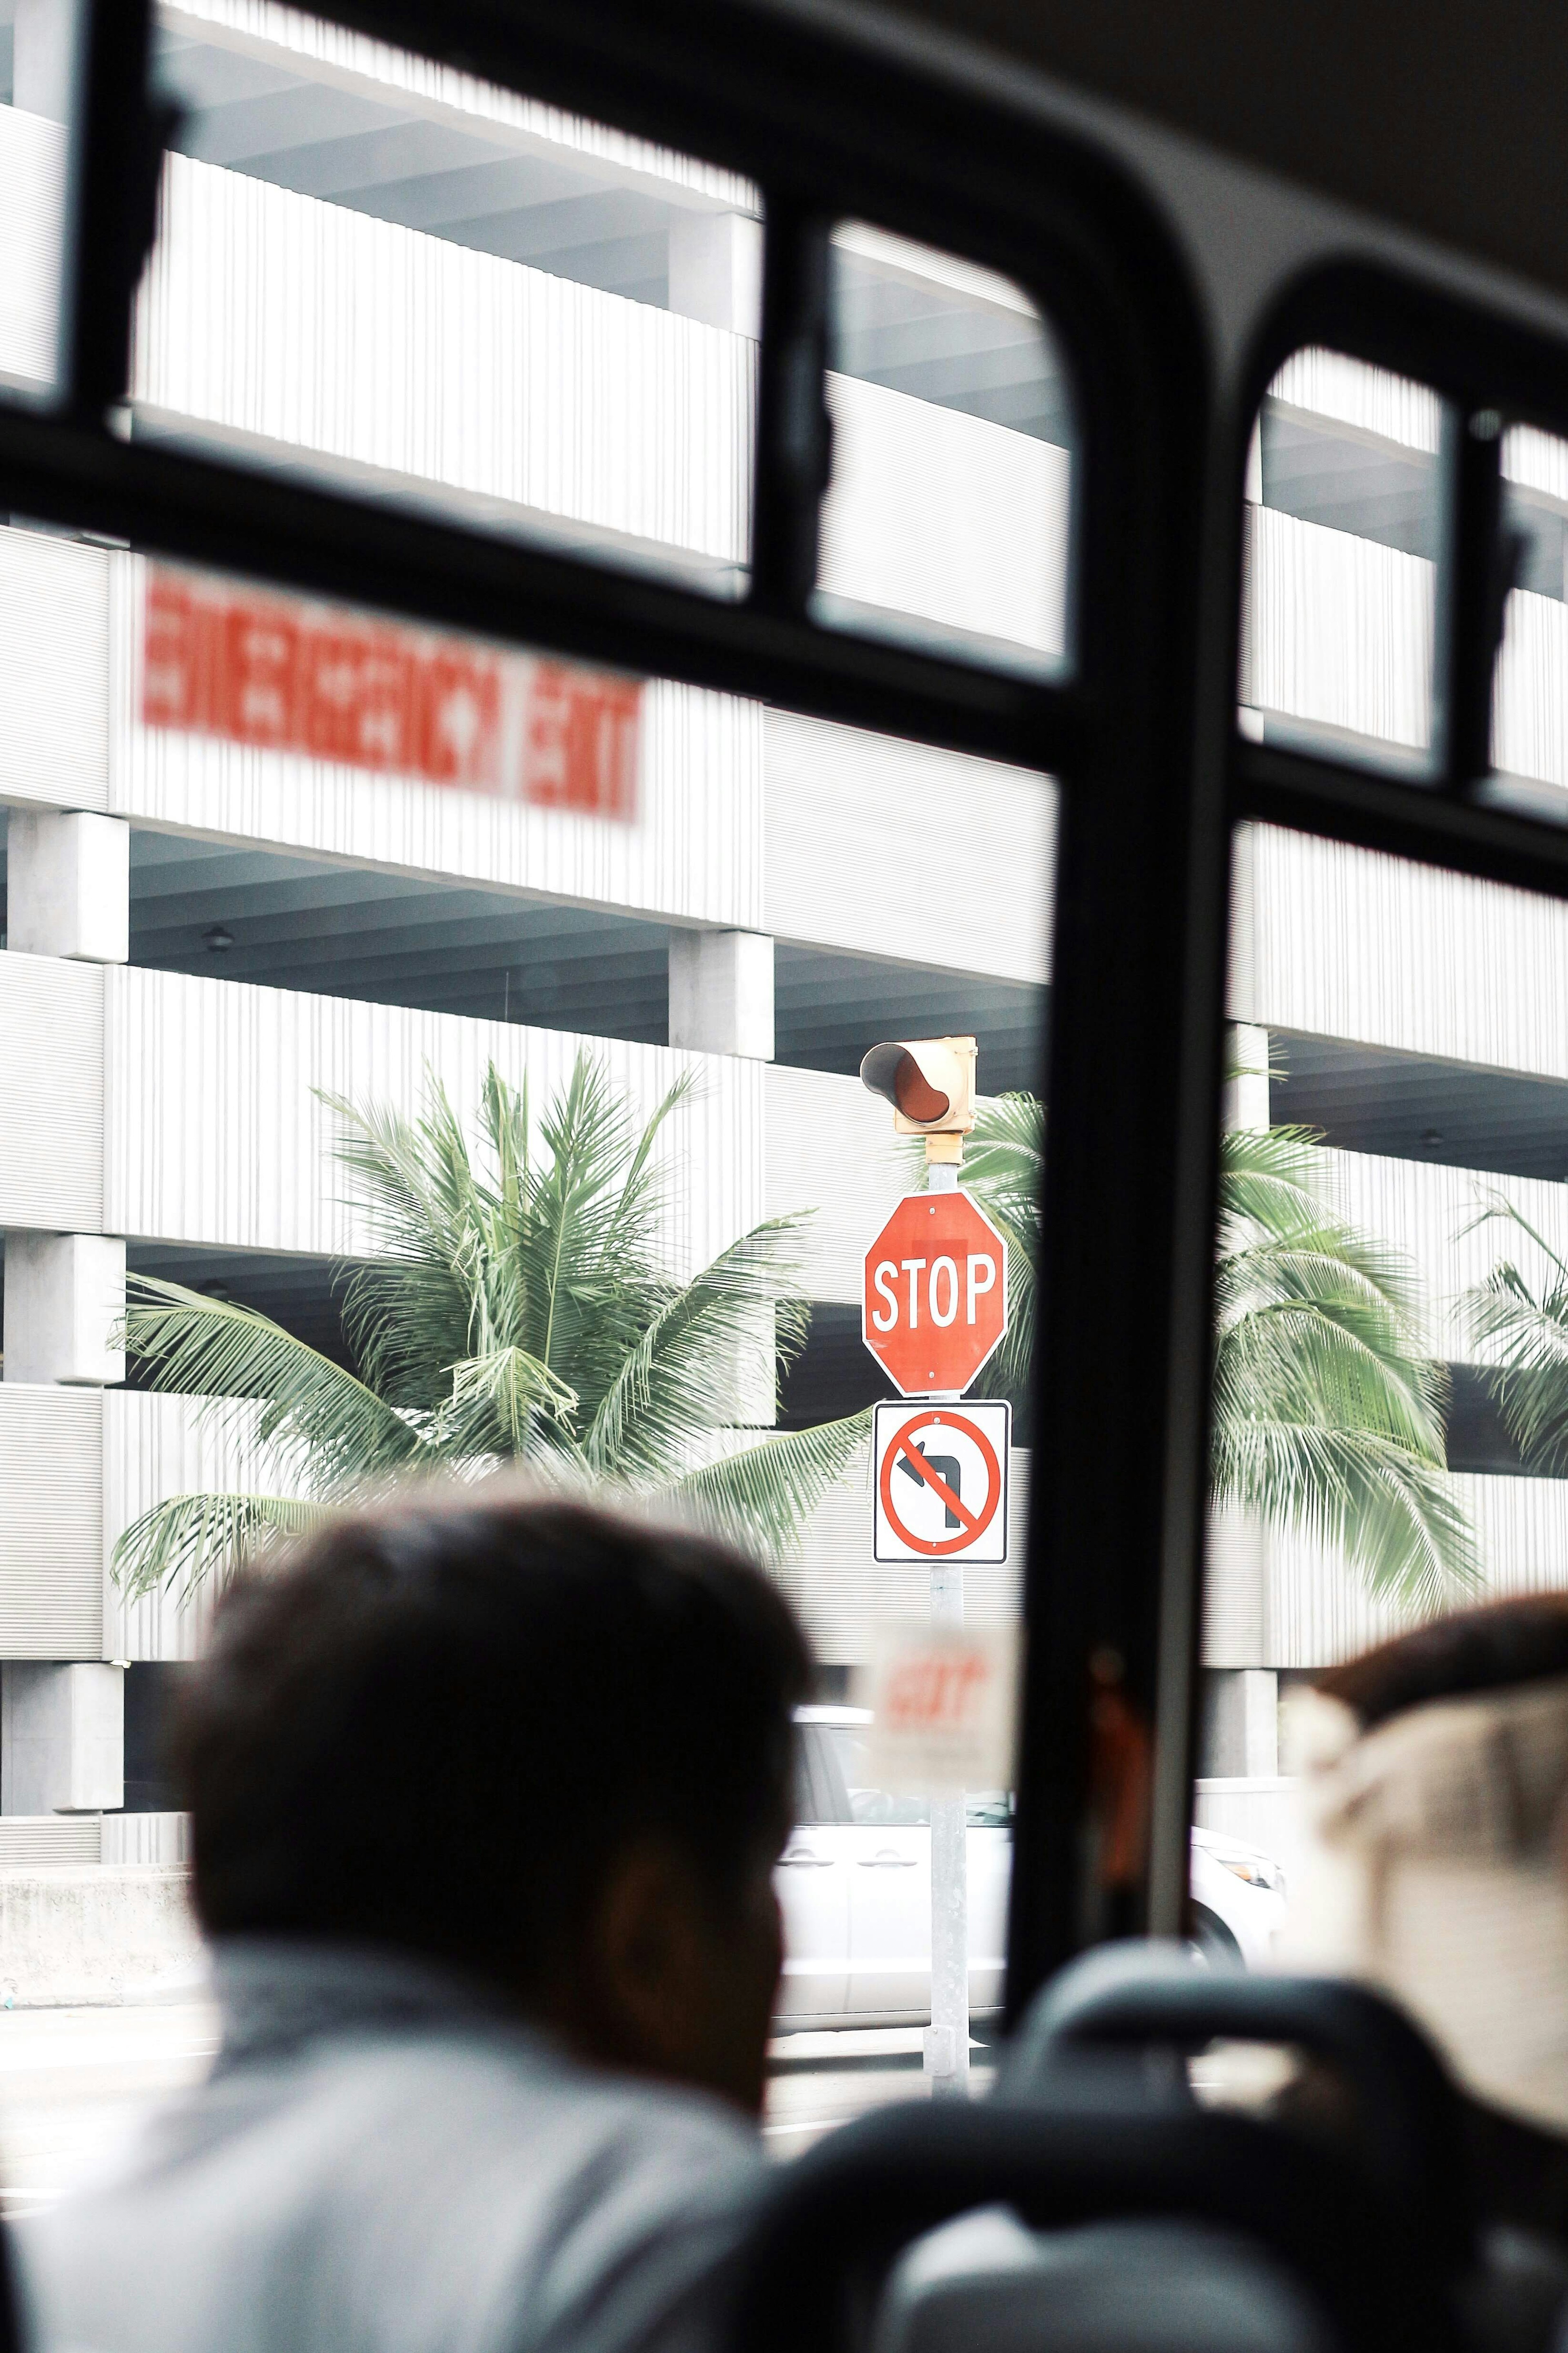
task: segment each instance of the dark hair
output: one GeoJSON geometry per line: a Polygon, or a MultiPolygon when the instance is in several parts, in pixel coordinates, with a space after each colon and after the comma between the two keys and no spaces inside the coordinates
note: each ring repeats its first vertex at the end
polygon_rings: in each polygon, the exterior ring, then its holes
{"type": "Polygon", "coordinates": [[[173,1724],[172,1759],[193,1818],[195,1907],[210,1933],[269,1932],[399,1945],[516,1982],[560,1965],[614,1854],[641,1831],[668,1832],[721,1899],[787,1826],[793,1705],[806,1694],[810,1654],[787,1603],[763,1574],[718,1543],[643,1525],[579,1504],[486,1496],[413,1500],[335,1519],[280,1566],[245,1573],[218,1605],[209,1655],[193,1672],[173,1724]]]}
{"type": "Polygon", "coordinates": [[[1500,1600],[1454,1612],[1392,1640],[1340,1666],[1311,1676],[1313,1687],[1347,1705],[1366,1729],[1423,1702],[1568,1675],[1568,1592],[1551,1592],[1500,1600]]]}

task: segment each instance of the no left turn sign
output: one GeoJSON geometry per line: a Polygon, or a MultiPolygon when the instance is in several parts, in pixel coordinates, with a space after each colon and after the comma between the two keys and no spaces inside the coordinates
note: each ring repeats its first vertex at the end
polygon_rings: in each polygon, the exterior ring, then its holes
{"type": "Polygon", "coordinates": [[[1004,1401],[910,1408],[907,1403],[884,1402],[875,1409],[873,1457],[875,1467],[874,1557],[878,1562],[959,1561],[997,1565],[1007,1558],[1006,1498],[1011,1408],[1004,1401]]]}

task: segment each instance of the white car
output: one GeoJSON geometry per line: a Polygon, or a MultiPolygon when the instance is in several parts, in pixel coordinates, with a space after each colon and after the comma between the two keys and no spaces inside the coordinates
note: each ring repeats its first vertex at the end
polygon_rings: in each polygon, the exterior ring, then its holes
{"type": "MultiPolygon", "coordinates": [[[[786,1957],[776,2020],[778,2031],[922,2024],[930,2019],[930,1814],[924,1799],[895,1796],[872,1785],[866,1767],[870,1715],[843,1706],[812,1706],[799,1710],[796,1820],[775,1874],[785,1929],[786,1957]]],[[[1254,1966],[1263,1962],[1283,1909],[1283,1877],[1271,1860],[1214,1832],[1194,1831],[1192,1855],[1195,1941],[1211,1957],[1254,1966]]],[[[1000,1791],[970,1796],[967,1845],[971,2010],[977,2020],[998,2014],[1003,1998],[1012,1831],[1009,1796],[1000,1791]]]]}
{"type": "Polygon", "coordinates": [[[1194,1943],[1210,1960],[1257,1968],[1266,1966],[1285,1910],[1286,1881],[1281,1868],[1273,1859],[1222,1833],[1194,1827],[1191,1833],[1190,1888],[1194,1943]]]}

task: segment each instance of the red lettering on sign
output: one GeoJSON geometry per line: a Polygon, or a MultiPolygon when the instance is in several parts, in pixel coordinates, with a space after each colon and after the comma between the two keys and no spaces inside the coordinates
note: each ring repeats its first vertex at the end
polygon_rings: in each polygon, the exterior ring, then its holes
{"type": "Polygon", "coordinates": [[[889,1732],[910,1734],[959,1729],[967,1724],[990,1676],[990,1661],[979,1652],[945,1651],[902,1659],[890,1672],[883,1701],[886,1725],[889,1732]]]}
{"type": "Polygon", "coordinates": [[[412,766],[416,667],[411,649],[392,631],[344,626],[300,630],[297,652],[298,676],[299,744],[315,756],[392,772],[412,766]]]}
{"type": "Polygon", "coordinates": [[[542,806],[585,809],[584,790],[590,786],[600,797],[601,813],[627,816],[635,806],[637,717],[640,690],[635,682],[597,678],[554,664],[540,661],[535,670],[525,763],[530,799],[542,806]]]}
{"type": "Polygon", "coordinates": [[[424,667],[418,756],[409,764],[431,781],[483,788],[487,778],[501,771],[502,702],[498,663],[458,647],[436,652],[424,667]]]}
{"type": "Polygon", "coordinates": [[[154,566],[148,569],[141,712],[146,725],[191,732],[625,823],[637,816],[642,688],[637,681],[449,638],[291,599],[235,589],[154,566]]]}

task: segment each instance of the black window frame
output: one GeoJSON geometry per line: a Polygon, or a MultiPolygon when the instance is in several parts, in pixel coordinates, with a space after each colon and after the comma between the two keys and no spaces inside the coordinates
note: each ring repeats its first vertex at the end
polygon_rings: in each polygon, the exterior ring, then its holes
{"type": "Polygon", "coordinates": [[[1225,545],[1207,490],[1226,442],[1216,430],[1204,315],[1181,250],[1155,203],[1103,149],[837,30],[713,0],[594,0],[562,10],[535,0],[317,0],[310,12],[747,174],[767,207],[754,593],[733,606],[672,585],[118,436],[136,256],[127,228],[146,192],[151,132],[127,98],[145,86],[148,0],[86,0],[89,39],[74,136],[67,382],[55,415],[0,404],[0,510],[293,588],[764,701],[816,716],[1039,768],[1061,789],[1048,1056],[1050,1117],[1025,1617],[1028,1641],[1009,1955],[1010,2010],[1089,1936],[1120,1926],[1177,1929],[1184,1915],[1198,1582],[1202,1542],[1228,841],[1223,723],[1198,686],[1223,660],[1214,604],[1193,590],[1225,545]],[[818,495],[809,453],[821,422],[826,233],[850,216],[961,254],[1016,280],[1036,299],[1070,366],[1077,400],[1074,675],[1040,681],[817,626],[805,611],[818,495]],[[1118,1651],[1129,1703],[1158,1734],[1150,1871],[1101,1904],[1087,1831],[1093,1655],[1118,1651]],[[815,405],[800,406],[801,353],[815,405]]]}
{"type": "Polygon", "coordinates": [[[1220,496],[1228,524],[1223,586],[1229,597],[1224,663],[1204,681],[1206,714],[1225,713],[1227,825],[1224,861],[1228,899],[1237,828],[1265,824],[1398,858],[1411,864],[1568,900],[1568,803],[1561,824],[1488,801],[1492,701],[1508,588],[1500,462],[1502,432],[1518,422],[1568,439],[1568,332],[1558,333],[1407,269],[1360,259],[1326,260],[1302,270],[1265,310],[1251,336],[1238,383],[1220,496]],[[1432,691],[1434,762],[1429,777],[1401,776],[1350,747],[1318,752],[1303,742],[1261,743],[1242,732],[1237,714],[1247,524],[1245,487],[1254,430],[1273,378],[1293,354],[1315,345],[1384,369],[1427,387],[1445,403],[1438,454],[1439,520],[1432,691]]]}
{"type": "MultiPolygon", "coordinates": [[[[1226,686],[1232,714],[1229,799],[1233,824],[1254,819],[1556,896],[1568,895],[1568,824],[1524,815],[1486,800],[1492,688],[1501,618],[1494,596],[1500,519],[1498,469],[1501,430],[1518,422],[1568,438],[1568,338],[1523,325],[1518,317],[1385,267],[1358,260],[1314,267],[1282,291],[1257,329],[1244,373],[1231,470],[1237,530],[1243,526],[1242,482],[1253,423],[1275,374],[1295,352],[1324,346],[1421,383],[1447,404],[1438,464],[1441,504],[1433,688],[1436,769],[1429,781],[1393,776],[1371,759],[1251,740],[1235,727],[1235,665],[1226,686]],[[1469,430],[1473,418],[1486,422],[1482,438],[1469,430]]],[[[1239,534],[1234,543],[1234,643],[1239,643],[1242,554],[1239,534]]]]}

